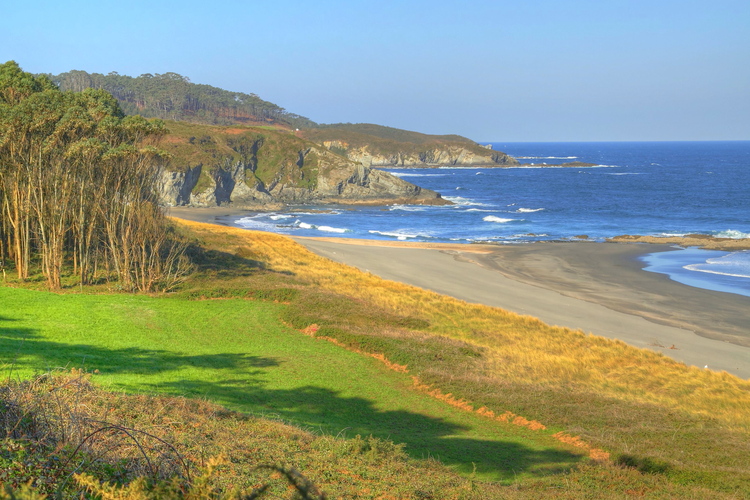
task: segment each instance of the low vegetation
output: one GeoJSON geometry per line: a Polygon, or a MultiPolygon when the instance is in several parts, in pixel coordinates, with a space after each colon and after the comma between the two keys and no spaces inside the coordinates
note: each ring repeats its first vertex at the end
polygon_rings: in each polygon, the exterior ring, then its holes
{"type": "MultiPolygon", "coordinates": [[[[492,308],[471,305],[408,286],[389,282],[315,256],[286,237],[180,221],[176,229],[190,243],[188,254],[198,270],[170,296],[149,297],[107,293],[51,295],[42,291],[2,288],[3,319],[0,334],[7,378],[3,408],[29,407],[6,422],[6,458],[15,446],[48,446],[63,464],[86,435],[98,431],[97,423],[78,434],[67,430],[41,440],[8,431],[39,419],[50,421],[83,411],[32,406],[45,394],[69,393],[89,412],[85,420],[145,431],[172,445],[187,465],[151,474],[138,447],[103,444],[110,455],[82,445],[75,458],[91,476],[125,486],[135,476],[149,477],[143,491],[200,476],[210,457],[223,455],[226,461],[203,479],[217,492],[257,489],[272,480],[280,495],[289,484],[281,470],[297,469],[330,497],[479,498],[616,498],[646,496],[650,498],[735,498],[749,495],[750,383],[731,376],[687,367],[662,356],[492,308]],[[81,373],[33,379],[33,374],[64,366],[97,370],[91,385],[81,373]],[[175,396],[205,397],[231,410],[175,396]],[[57,384],[64,389],[51,390],[43,384],[57,384]]],[[[42,476],[55,478],[44,492],[64,486],[69,494],[82,491],[87,482],[65,467],[49,475],[41,457],[11,485],[42,476]]],[[[152,453],[166,453],[166,444],[152,445],[152,453]]]]}
{"type": "Polygon", "coordinates": [[[331,150],[340,154],[345,153],[347,149],[368,148],[370,154],[390,155],[398,153],[411,154],[419,154],[429,149],[445,149],[450,147],[461,148],[486,156],[489,152],[468,138],[456,135],[431,135],[372,124],[333,124],[304,129],[299,133],[305,138],[318,144],[335,143],[331,150]]]}

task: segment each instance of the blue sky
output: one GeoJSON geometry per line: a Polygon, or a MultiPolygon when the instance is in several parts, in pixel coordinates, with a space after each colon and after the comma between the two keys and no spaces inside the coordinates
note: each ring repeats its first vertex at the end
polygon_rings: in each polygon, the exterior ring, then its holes
{"type": "Polygon", "coordinates": [[[750,3],[746,0],[683,1],[661,0],[582,0],[446,1],[277,0],[273,1],[69,1],[6,0],[2,8],[3,27],[0,31],[0,62],[16,60],[26,71],[56,73],[74,70],[132,75],[177,72],[194,81],[258,96],[319,122],[367,122],[438,134],[456,133],[481,141],[732,140],[750,140],[750,3]]]}

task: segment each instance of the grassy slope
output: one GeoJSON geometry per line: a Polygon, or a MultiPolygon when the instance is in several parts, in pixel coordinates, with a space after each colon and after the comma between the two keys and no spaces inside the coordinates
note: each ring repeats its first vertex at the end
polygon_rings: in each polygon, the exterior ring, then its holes
{"type": "Polygon", "coordinates": [[[553,439],[514,425],[501,425],[453,407],[413,389],[409,376],[388,369],[377,361],[302,334],[278,323],[281,305],[238,299],[190,301],[183,299],[136,297],[120,295],[62,295],[4,288],[0,290],[0,301],[7,312],[2,323],[2,353],[12,353],[14,360],[4,359],[19,377],[27,378],[35,371],[66,367],[81,367],[99,371],[98,381],[116,390],[175,394],[207,398],[231,408],[256,414],[272,414],[302,426],[333,434],[375,436],[405,443],[409,452],[416,457],[435,456],[467,473],[474,461],[483,478],[501,480],[536,475],[552,469],[568,468],[582,459],[579,453],[572,453],[553,439]]]}
{"type": "Polygon", "coordinates": [[[317,128],[305,129],[301,131],[302,136],[309,140],[321,144],[325,141],[341,141],[347,143],[350,148],[358,148],[368,146],[371,153],[388,155],[400,152],[408,154],[414,154],[433,149],[443,149],[447,147],[463,148],[481,155],[489,154],[488,150],[481,147],[469,139],[455,135],[431,135],[376,125],[370,124],[342,124],[317,128]]]}
{"type": "Polygon", "coordinates": [[[406,286],[387,282],[317,257],[284,237],[189,223],[189,233],[207,249],[194,254],[202,270],[178,297],[157,299],[125,296],[53,296],[43,293],[2,289],[1,353],[24,373],[65,363],[92,368],[97,360],[104,379],[125,388],[139,390],[146,384],[160,392],[207,395],[232,407],[272,413],[331,432],[369,433],[407,442],[407,451],[417,458],[438,449],[442,460],[466,472],[474,461],[483,477],[509,478],[515,474],[522,481],[504,495],[529,499],[550,493],[569,498],[596,498],[638,494],[668,497],[702,498],[749,494],[748,445],[748,384],[730,376],[687,368],[655,354],[563,329],[547,327],[536,320],[460,302],[406,286]],[[610,465],[583,466],[564,476],[530,477],[570,467],[586,450],[554,442],[552,435],[562,429],[612,453],[612,459],[651,472],[645,475],[610,465]],[[381,363],[295,332],[278,322],[334,339],[351,349],[380,354],[408,368],[408,374],[385,370],[381,363]],[[509,411],[549,427],[538,432],[488,419],[489,410],[497,416],[509,411]],[[275,304],[230,297],[277,298],[275,304]],[[38,355],[42,346],[50,347],[44,359],[38,355]],[[226,300],[191,300],[201,296],[226,300]]]}

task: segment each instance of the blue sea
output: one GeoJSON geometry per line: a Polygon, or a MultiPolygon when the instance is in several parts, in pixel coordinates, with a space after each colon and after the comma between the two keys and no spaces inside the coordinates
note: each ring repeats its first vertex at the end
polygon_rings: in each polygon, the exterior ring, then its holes
{"type": "MultiPolygon", "coordinates": [[[[506,152],[528,166],[509,168],[458,168],[386,169],[407,181],[438,192],[454,205],[437,207],[402,205],[386,207],[310,206],[290,207],[282,212],[252,214],[232,220],[237,226],[299,236],[320,236],[390,240],[463,243],[525,244],[537,241],[565,241],[582,239],[597,242],[613,236],[628,234],[666,236],[698,233],[731,238],[750,238],[750,141],[725,142],[498,143],[492,143],[493,149],[506,152]],[[592,163],[596,167],[552,167],[574,161],[592,163]]],[[[646,256],[647,270],[669,274],[671,278],[695,286],[750,296],[750,252],[716,252],[689,249],[646,256]]]]}

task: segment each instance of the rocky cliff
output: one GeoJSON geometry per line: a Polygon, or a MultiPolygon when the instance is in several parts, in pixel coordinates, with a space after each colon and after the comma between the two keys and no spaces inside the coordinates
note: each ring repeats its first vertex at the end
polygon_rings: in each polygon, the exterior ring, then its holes
{"type": "Polygon", "coordinates": [[[173,122],[168,124],[171,132],[162,142],[161,147],[171,153],[172,159],[168,168],[162,173],[161,192],[163,204],[170,206],[194,206],[201,207],[222,205],[255,208],[274,203],[301,203],[386,204],[390,203],[447,204],[438,193],[418,187],[392,175],[343,157],[327,149],[296,137],[291,133],[250,128],[222,128],[173,122]]]}
{"type": "Polygon", "coordinates": [[[398,151],[390,153],[381,153],[373,152],[369,146],[364,146],[357,148],[346,148],[346,155],[350,160],[355,161],[367,166],[377,167],[426,168],[438,166],[511,166],[518,165],[518,161],[501,152],[497,152],[483,148],[483,152],[471,151],[463,147],[447,146],[440,148],[427,149],[418,152],[398,151]]]}
{"type": "Polygon", "coordinates": [[[480,145],[464,137],[453,135],[431,135],[370,124],[336,124],[300,131],[303,137],[364,166],[404,168],[446,166],[481,166],[490,167],[519,165],[517,160],[500,151],[493,151],[491,147],[480,145]]]}

